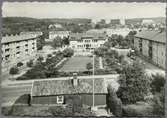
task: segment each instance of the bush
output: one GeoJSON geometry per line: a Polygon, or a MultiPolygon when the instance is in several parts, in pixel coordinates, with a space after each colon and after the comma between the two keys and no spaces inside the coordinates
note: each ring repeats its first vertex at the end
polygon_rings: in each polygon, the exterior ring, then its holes
{"type": "Polygon", "coordinates": [[[109,85],[108,91],[107,104],[107,105],[110,110],[115,116],[120,117],[122,116],[122,104],[121,100],[117,97],[116,93],[113,88],[112,89],[109,85]]]}
{"type": "Polygon", "coordinates": [[[18,62],[17,65],[17,67],[19,67],[23,66],[23,63],[22,62],[18,62]]]}
{"type": "Polygon", "coordinates": [[[153,79],[153,81],[151,83],[151,91],[154,95],[156,92],[160,92],[162,87],[164,87],[165,81],[165,80],[164,76],[157,74],[156,75],[152,75],[153,79]]]}
{"type": "Polygon", "coordinates": [[[9,74],[13,75],[18,74],[19,70],[17,67],[12,67],[9,72],[9,74]]]}
{"type": "Polygon", "coordinates": [[[29,60],[31,61],[27,62],[27,67],[32,67],[33,65],[33,60],[29,60]]]}

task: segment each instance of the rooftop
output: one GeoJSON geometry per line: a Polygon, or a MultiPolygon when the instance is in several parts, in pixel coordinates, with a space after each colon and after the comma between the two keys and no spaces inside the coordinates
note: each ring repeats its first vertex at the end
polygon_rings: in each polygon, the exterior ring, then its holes
{"type": "Polygon", "coordinates": [[[162,43],[166,43],[166,32],[164,31],[160,32],[159,30],[144,30],[140,32],[139,32],[134,36],[140,38],[141,38],[154,41],[162,43]]]}
{"type": "Polygon", "coordinates": [[[97,33],[93,32],[89,33],[88,32],[86,33],[71,33],[70,36],[70,40],[81,40],[83,38],[91,38],[99,40],[105,40],[107,36],[105,33],[97,33]]]}
{"type": "MultiPolygon", "coordinates": [[[[72,94],[91,94],[93,91],[93,79],[79,79],[78,78],[79,82],[77,86],[73,86],[72,82],[71,80],[73,79],[70,79],[66,80],[54,80],[34,81],[33,86],[32,92],[32,96],[42,96],[55,95],[72,94]]],[[[99,78],[94,80],[95,85],[94,90],[95,94],[106,94],[107,92],[107,90],[104,79],[103,78],[99,78]]]]}
{"type": "Polygon", "coordinates": [[[23,34],[25,35],[16,35],[6,36],[2,37],[1,43],[3,44],[6,43],[14,42],[26,40],[32,39],[36,38],[36,36],[28,34],[23,34]]]}

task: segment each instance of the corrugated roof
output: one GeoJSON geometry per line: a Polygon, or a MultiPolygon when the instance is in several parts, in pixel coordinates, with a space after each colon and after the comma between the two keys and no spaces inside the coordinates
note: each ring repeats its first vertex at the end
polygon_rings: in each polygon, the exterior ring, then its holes
{"type": "Polygon", "coordinates": [[[166,43],[166,32],[164,31],[160,32],[159,30],[144,30],[140,32],[138,32],[135,36],[135,37],[141,38],[154,41],[164,43],[166,43]]]}
{"type": "MultiPolygon", "coordinates": [[[[34,81],[33,86],[32,92],[32,96],[40,96],[55,95],[72,94],[82,94],[86,93],[88,94],[92,93],[93,89],[93,79],[79,79],[79,81],[78,85],[74,87],[72,83],[71,79],[67,79],[69,80],[50,80],[38,81],[34,81]]],[[[107,92],[107,90],[104,79],[103,78],[99,78],[94,80],[95,84],[94,91],[95,89],[95,94],[106,94],[107,92]]]]}
{"type": "Polygon", "coordinates": [[[32,35],[28,35],[24,34],[26,35],[22,35],[8,36],[2,37],[1,43],[3,43],[1,44],[13,42],[26,40],[32,39],[37,37],[32,35]]]}

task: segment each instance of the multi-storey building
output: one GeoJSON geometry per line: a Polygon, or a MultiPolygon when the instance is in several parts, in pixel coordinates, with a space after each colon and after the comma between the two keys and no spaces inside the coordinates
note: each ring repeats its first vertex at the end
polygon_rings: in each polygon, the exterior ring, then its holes
{"type": "Polygon", "coordinates": [[[62,40],[65,36],[65,38],[69,37],[70,31],[50,31],[49,34],[49,39],[52,40],[56,38],[56,37],[60,37],[62,40]]]}
{"type": "Polygon", "coordinates": [[[13,35],[2,37],[1,43],[2,45],[2,72],[7,71],[12,67],[16,65],[17,65],[18,62],[22,62],[23,64],[32,59],[36,56],[37,52],[37,40],[39,37],[23,34],[25,35],[13,35]]]}
{"type": "Polygon", "coordinates": [[[107,39],[107,35],[104,33],[73,33],[75,34],[70,34],[69,39],[70,43],[70,47],[73,49],[74,49],[75,52],[79,51],[80,52],[89,52],[93,51],[93,49],[97,48],[103,45],[107,39]]]}
{"type": "Polygon", "coordinates": [[[161,67],[165,69],[165,65],[166,55],[165,57],[166,51],[166,32],[161,30],[162,31],[156,30],[158,31],[152,30],[153,31],[146,30],[144,31],[142,31],[136,34],[134,40],[134,48],[138,51],[146,58],[150,61],[157,65],[157,66],[161,67]]]}

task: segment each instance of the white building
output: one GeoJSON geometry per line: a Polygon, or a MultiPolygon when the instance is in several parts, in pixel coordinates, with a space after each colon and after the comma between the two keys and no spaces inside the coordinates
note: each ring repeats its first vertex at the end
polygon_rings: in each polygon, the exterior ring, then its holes
{"type": "Polygon", "coordinates": [[[61,24],[55,23],[57,24],[53,24],[49,25],[49,28],[48,26],[49,30],[51,28],[63,28],[61,24]]]}
{"type": "Polygon", "coordinates": [[[52,40],[56,38],[56,37],[60,37],[62,40],[65,36],[65,38],[69,37],[70,33],[70,31],[50,31],[49,34],[49,40],[52,40]]]}
{"type": "Polygon", "coordinates": [[[70,39],[70,47],[76,52],[82,52],[80,53],[87,52],[91,52],[94,51],[92,50],[101,46],[105,43],[106,40],[107,42],[107,35],[104,33],[73,33],[75,34],[70,34],[69,41],[70,39]]]}
{"type": "Polygon", "coordinates": [[[16,66],[18,62],[22,62],[23,64],[30,60],[35,58],[37,53],[37,39],[40,38],[35,36],[29,35],[25,35],[26,34],[22,35],[13,35],[2,37],[1,43],[2,45],[2,72],[8,71],[11,67],[16,66]]]}

